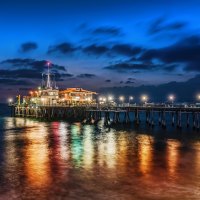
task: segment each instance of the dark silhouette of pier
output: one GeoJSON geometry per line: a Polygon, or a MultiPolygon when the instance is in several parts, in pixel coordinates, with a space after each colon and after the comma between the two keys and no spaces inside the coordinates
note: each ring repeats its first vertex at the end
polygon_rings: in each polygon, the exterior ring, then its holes
{"type": "Polygon", "coordinates": [[[97,105],[95,106],[50,106],[26,107],[21,105],[19,106],[11,106],[11,116],[16,117],[27,117],[36,118],[44,120],[57,120],[55,119],[74,121],[80,121],[84,123],[96,123],[103,119],[105,125],[109,125],[126,124],[134,123],[135,125],[139,126],[141,122],[141,115],[145,115],[145,120],[148,125],[153,127],[156,125],[160,125],[165,129],[167,125],[167,119],[170,120],[171,125],[176,127],[180,129],[184,126],[185,127],[191,127],[195,129],[199,130],[199,119],[200,107],[175,107],[147,106],[117,106],[105,107],[97,105]]]}

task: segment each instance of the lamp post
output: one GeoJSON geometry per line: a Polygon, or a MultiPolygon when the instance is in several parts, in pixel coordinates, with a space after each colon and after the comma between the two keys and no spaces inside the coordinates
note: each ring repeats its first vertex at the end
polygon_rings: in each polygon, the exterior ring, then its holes
{"type": "Polygon", "coordinates": [[[200,94],[197,95],[197,100],[200,101],[200,94]]]}
{"type": "Polygon", "coordinates": [[[133,96],[129,96],[129,105],[130,107],[130,102],[134,99],[133,96]]]}
{"type": "Polygon", "coordinates": [[[113,97],[112,96],[108,96],[108,101],[111,102],[113,101],[113,97]]]}
{"type": "Polygon", "coordinates": [[[169,100],[172,104],[172,108],[173,106],[173,105],[175,97],[174,95],[169,95],[168,100],[169,98],[169,100]]]}
{"type": "Polygon", "coordinates": [[[10,106],[13,101],[13,99],[11,98],[8,99],[9,104],[10,106]]]}
{"type": "Polygon", "coordinates": [[[125,99],[124,96],[120,96],[119,99],[122,103],[122,107],[125,99]]]}
{"type": "Polygon", "coordinates": [[[145,103],[143,104],[146,104],[148,100],[148,96],[146,95],[142,95],[141,97],[141,101],[145,103]]]}

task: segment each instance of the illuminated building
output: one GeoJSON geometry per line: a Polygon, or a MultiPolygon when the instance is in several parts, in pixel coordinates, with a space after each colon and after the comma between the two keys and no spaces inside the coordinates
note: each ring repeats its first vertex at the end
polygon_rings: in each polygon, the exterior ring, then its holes
{"type": "Polygon", "coordinates": [[[82,89],[83,88],[66,88],[68,89],[59,92],[59,95],[62,102],[68,104],[88,104],[95,103],[96,101],[93,97],[98,93],[94,92],[82,89]]]}

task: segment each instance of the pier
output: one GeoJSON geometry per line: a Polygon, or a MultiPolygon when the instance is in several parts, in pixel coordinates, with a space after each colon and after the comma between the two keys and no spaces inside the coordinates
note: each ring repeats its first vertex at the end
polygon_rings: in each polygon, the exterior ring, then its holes
{"type": "Polygon", "coordinates": [[[179,129],[183,127],[191,127],[194,129],[199,130],[200,126],[199,115],[200,111],[200,107],[170,107],[148,106],[125,106],[105,107],[97,105],[93,106],[59,106],[61,105],[53,106],[49,106],[25,107],[21,105],[19,106],[11,106],[11,115],[15,117],[28,117],[40,119],[45,120],[57,120],[76,121],[80,121],[84,123],[97,123],[101,120],[104,120],[104,124],[108,126],[110,125],[114,126],[115,125],[123,124],[127,125],[132,123],[139,126],[143,119],[146,123],[146,124],[153,128],[153,127],[158,125],[162,127],[163,129],[167,128],[167,123],[169,126],[169,119],[171,125],[179,129]],[[145,119],[140,118],[145,115],[145,119]]]}

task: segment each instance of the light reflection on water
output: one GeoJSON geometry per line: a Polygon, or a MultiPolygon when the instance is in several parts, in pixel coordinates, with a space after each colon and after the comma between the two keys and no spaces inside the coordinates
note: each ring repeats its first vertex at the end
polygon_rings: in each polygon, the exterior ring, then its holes
{"type": "Polygon", "coordinates": [[[90,125],[83,125],[79,123],[69,124],[65,122],[38,122],[30,119],[14,118],[4,118],[0,134],[0,199],[110,199],[200,199],[200,143],[198,137],[194,139],[192,138],[172,139],[165,137],[158,137],[154,135],[137,133],[132,130],[117,130],[104,128],[101,122],[98,126],[90,125]]]}

